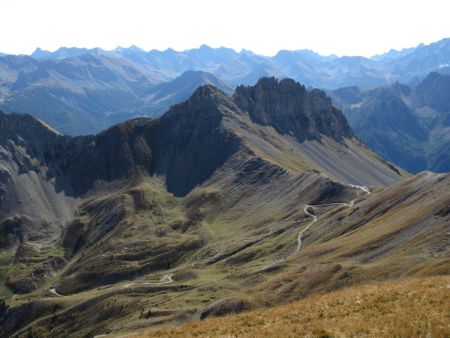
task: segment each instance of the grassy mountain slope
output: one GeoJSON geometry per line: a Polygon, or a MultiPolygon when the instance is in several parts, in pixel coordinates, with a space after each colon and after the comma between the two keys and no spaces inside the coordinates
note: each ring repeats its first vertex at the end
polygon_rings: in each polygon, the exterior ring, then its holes
{"type": "MultiPolygon", "coordinates": [[[[362,194],[352,206],[340,205],[309,208],[319,218],[304,235],[302,248],[296,252],[298,235],[312,220],[305,212],[301,195],[312,205],[337,201],[325,199],[318,183],[308,176],[286,182],[286,186],[276,190],[276,184],[256,188],[257,195],[243,196],[237,201],[224,196],[237,197],[236,188],[228,191],[212,190],[212,186],[195,190],[179,203],[161,200],[154,188],[139,186],[146,192],[140,202],[153,198],[153,205],[159,202],[162,209],[136,211],[136,200],[129,198],[125,207],[129,216],[104,237],[97,237],[105,226],[97,209],[93,219],[84,210],[79,216],[93,221],[82,227],[88,231],[86,244],[54,281],[33,293],[17,297],[8,304],[12,307],[8,324],[12,323],[19,306],[26,300],[29,307],[42,308],[45,315],[33,324],[33,331],[43,334],[51,328],[52,335],[89,335],[113,332],[128,332],[144,327],[186,322],[215,315],[269,306],[371,280],[383,280],[410,275],[448,274],[450,266],[446,235],[449,213],[448,206],[449,176],[426,174],[366,196],[362,194]],[[58,293],[66,296],[56,296],[48,290],[55,286],[58,293]],[[128,276],[123,282],[117,282],[123,272],[128,276]],[[93,325],[85,326],[87,319],[93,325]],[[78,320],[69,322],[74,316],[78,320]]],[[[135,187],[126,195],[139,196],[135,187]]],[[[32,313],[27,310],[24,315],[28,318],[32,313]]]]}
{"type": "Polygon", "coordinates": [[[336,292],[310,297],[295,303],[267,310],[251,312],[222,318],[216,318],[184,325],[178,328],[169,328],[128,335],[135,338],[154,337],[196,337],[200,336],[217,337],[229,336],[250,337],[323,337],[346,336],[373,337],[418,337],[422,336],[445,337],[449,335],[447,308],[450,304],[448,288],[449,276],[424,278],[404,279],[393,282],[375,283],[344,289],[336,292]]]}

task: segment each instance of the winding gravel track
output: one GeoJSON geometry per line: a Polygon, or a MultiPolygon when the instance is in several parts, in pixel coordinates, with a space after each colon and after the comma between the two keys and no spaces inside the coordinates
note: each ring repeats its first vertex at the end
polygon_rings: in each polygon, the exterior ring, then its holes
{"type": "MultiPolygon", "coordinates": [[[[320,207],[336,205],[344,205],[348,207],[353,207],[354,204],[356,199],[354,199],[347,203],[342,202],[342,203],[336,202],[338,203],[332,203],[317,205],[305,205],[304,209],[304,213],[308,216],[312,218],[312,221],[303,229],[299,232],[297,239],[297,247],[294,253],[297,253],[301,248],[303,235],[311,226],[313,224],[318,220],[317,216],[316,216],[312,214],[308,211],[308,208],[320,207]]],[[[359,189],[363,191],[367,194],[370,194],[370,190],[366,186],[362,186],[354,185],[352,183],[351,187],[359,189]]]]}
{"type": "Polygon", "coordinates": [[[297,247],[295,251],[296,254],[300,249],[302,244],[302,239],[304,232],[306,232],[310,227],[313,224],[317,221],[317,216],[314,215],[309,212],[308,209],[308,208],[313,206],[309,205],[305,205],[304,210],[304,212],[307,216],[312,217],[313,220],[302,230],[299,233],[297,239],[297,247]]]}
{"type": "Polygon", "coordinates": [[[57,292],[55,288],[50,288],[49,291],[50,293],[56,296],[61,297],[62,295],[57,292]]]}
{"type": "MultiPolygon", "coordinates": [[[[124,288],[143,286],[157,286],[162,285],[169,284],[174,282],[173,278],[173,274],[167,274],[162,277],[159,282],[153,282],[133,283],[129,283],[124,286],[124,288]]],[[[49,289],[50,294],[51,294],[55,296],[61,297],[64,295],[59,294],[54,287],[49,289]]]]}
{"type": "Polygon", "coordinates": [[[167,274],[162,277],[159,282],[151,282],[133,283],[129,283],[124,286],[126,288],[134,286],[157,286],[167,284],[174,282],[173,278],[173,274],[167,274]]]}

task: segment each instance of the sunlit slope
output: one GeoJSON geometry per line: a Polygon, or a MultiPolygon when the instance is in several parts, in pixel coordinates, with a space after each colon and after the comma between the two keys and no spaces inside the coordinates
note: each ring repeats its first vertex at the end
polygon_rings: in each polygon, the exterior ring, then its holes
{"type": "Polygon", "coordinates": [[[187,324],[180,327],[144,332],[129,336],[138,338],[151,337],[341,337],[423,337],[428,336],[442,338],[450,336],[449,321],[450,294],[449,290],[450,276],[409,279],[382,283],[376,283],[349,288],[336,292],[310,297],[298,302],[262,311],[257,311],[187,324]]]}

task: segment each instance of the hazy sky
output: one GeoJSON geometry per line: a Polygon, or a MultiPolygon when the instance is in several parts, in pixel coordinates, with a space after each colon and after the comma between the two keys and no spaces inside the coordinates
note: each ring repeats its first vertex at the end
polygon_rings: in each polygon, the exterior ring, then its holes
{"type": "Polygon", "coordinates": [[[361,0],[317,0],[299,1],[277,0],[273,1],[257,0],[152,0],[0,0],[0,51],[11,53],[31,53],[37,46],[51,51],[63,46],[114,48],[118,46],[126,47],[134,44],[146,50],[173,48],[177,50],[192,48],[205,44],[215,47],[225,46],[239,50],[245,48],[261,54],[272,55],[281,49],[311,49],[322,54],[353,55],[369,56],[389,50],[415,46],[420,42],[429,43],[450,36],[450,1],[388,0],[365,1],[361,0]]]}

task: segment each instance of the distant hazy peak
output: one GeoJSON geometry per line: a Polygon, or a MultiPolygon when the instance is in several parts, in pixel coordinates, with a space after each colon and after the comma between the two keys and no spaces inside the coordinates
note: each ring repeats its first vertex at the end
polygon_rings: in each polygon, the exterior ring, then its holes
{"type": "Polygon", "coordinates": [[[178,82],[186,83],[189,81],[202,81],[206,84],[211,84],[216,87],[220,88],[222,90],[231,93],[233,89],[219,78],[213,74],[205,71],[197,70],[189,70],[184,72],[179,76],[175,80],[174,78],[173,82],[179,81],[178,82]]]}
{"type": "Polygon", "coordinates": [[[449,95],[450,91],[450,75],[443,74],[436,72],[432,72],[416,87],[415,94],[415,102],[420,106],[428,106],[439,111],[444,112],[450,112],[450,99],[449,95]]]}
{"type": "Polygon", "coordinates": [[[428,84],[435,80],[449,75],[445,75],[435,71],[436,72],[430,72],[423,80],[418,86],[418,87],[427,85],[428,84]]]}

